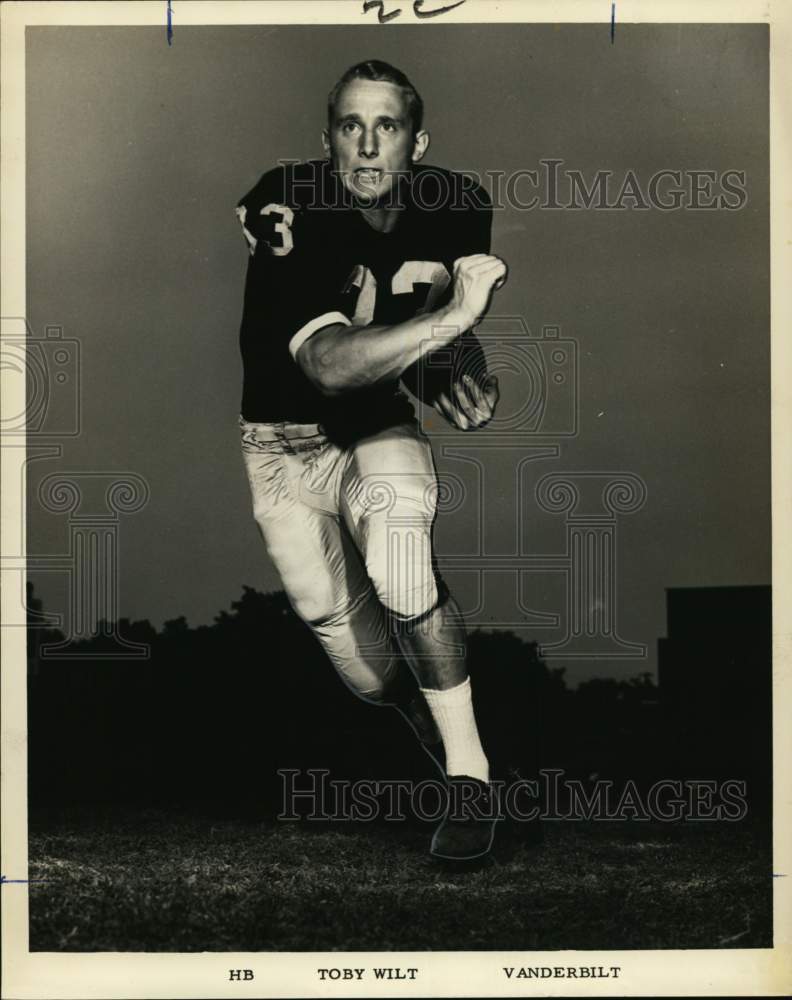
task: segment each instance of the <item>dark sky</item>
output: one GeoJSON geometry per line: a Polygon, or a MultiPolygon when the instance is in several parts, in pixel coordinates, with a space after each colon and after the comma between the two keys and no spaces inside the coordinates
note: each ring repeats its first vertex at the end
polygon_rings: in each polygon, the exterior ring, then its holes
{"type": "MultiPolygon", "coordinates": [[[[247,253],[232,208],[262,172],[280,160],[319,157],[327,91],[348,65],[366,58],[382,58],[403,67],[423,94],[433,143],[426,162],[480,173],[538,168],[540,159],[559,159],[591,180],[597,170],[611,170],[617,190],[628,169],[645,185],[658,169],[746,171],[748,202],[741,211],[496,211],[492,246],[510,265],[510,281],[497,298],[497,315],[523,318],[535,338],[550,324],[578,345],[577,437],[540,439],[560,444],[560,456],[527,463],[518,495],[515,468],[535,439],[498,439],[497,429],[436,439],[438,465],[467,491],[458,510],[440,518],[436,534],[442,554],[514,554],[512,566],[476,578],[476,562],[447,578],[476,625],[524,626],[530,609],[564,614],[564,585],[557,573],[523,573],[517,601],[518,524],[529,554],[564,552],[565,519],[537,507],[533,487],[546,473],[630,473],[644,481],[648,496],[641,510],[617,520],[616,595],[618,630],[624,639],[648,644],[648,659],[559,661],[572,681],[593,675],[629,676],[654,666],[656,639],[665,633],[665,587],[770,583],[769,319],[767,29],[762,25],[621,26],[614,46],[601,25],[433,25],[178,28],[170,49],[161,28],[34,28],[27,31],[27,241],[28,319],[37,333],[54,323],[82,345],[82,433],[65,445],[63,458],[32,466],[28,548],[30,553],[63,553],[69,541],[66,520],[39,510],[34,491],[41,476],[56,470],[134,472],[147,479],[152,497],[143,511],[121,520],[119,613],[157,624],[184,613],[192,625],[206,623],[238,597],[243,583],[265,590],[279,587],[255,528],[238,445],[240,370],[237,339],[247,253]]],[[[501,413],[514,413],[526,396],[526,379],[506,373],[501,413]]],[[[62,607],[64,585],[55,574],[31,574],[52,611],[62,607]]],[[[523,637],[552,642],[560,630],[531,627],[523,637]]]]}

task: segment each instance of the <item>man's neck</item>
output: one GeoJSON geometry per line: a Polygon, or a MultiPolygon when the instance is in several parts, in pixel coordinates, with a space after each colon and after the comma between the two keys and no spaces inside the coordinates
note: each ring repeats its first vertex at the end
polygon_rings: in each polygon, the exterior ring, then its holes
{"type": "Polygon", "coordinates": [[[385,208],[373,207],[371,208],[360,208],[361,213],[368,225],[378,232],[389,233],[395,228],[401,215],[401,208],[385,208]]]}

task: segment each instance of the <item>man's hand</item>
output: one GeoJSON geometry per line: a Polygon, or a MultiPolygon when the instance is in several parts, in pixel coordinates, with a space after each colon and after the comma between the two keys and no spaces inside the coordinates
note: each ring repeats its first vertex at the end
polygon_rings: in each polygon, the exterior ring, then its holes
{"type": "Polygon", "coordinates": [[[454,264],[454,281],[453,294],[448,308],[450,313],[460,317],[464,329],[470,329],[478,323],[487,312],[493,292],[504,284],[508,274],[508,268],[504,261],[496,256],[487,254],[477,254],[457,259],[454,264]]]}
{"type": "Polygon", "coordinates": [[[441,392],[433,404],[435,409],[453,426],[464,431],[475,430],[485,425],[492,418],[499,399],[498,378],[493,375],[489,375],[482,390],[471,376],[465,375],[461,380],[453,382],[452,399],[445,392],[441,392]]]}

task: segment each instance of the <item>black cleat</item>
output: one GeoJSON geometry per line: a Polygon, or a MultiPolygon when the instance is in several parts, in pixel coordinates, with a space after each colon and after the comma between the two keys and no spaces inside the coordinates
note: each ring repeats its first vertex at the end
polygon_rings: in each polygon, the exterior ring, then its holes
{"type": "Polygon", "coordinates": [[[445,815],[433,837],[430,852],[433,857],[451,861],[466,861],[481,857],[489,852],[492,846],[498,814],[498,804],[494,792],[489,784],[466,775],[448,777],[449,804],[445,815]]]}

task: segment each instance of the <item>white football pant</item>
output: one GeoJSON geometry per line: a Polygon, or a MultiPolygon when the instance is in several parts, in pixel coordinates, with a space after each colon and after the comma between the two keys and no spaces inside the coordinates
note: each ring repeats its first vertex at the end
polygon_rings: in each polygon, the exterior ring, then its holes
{"type": "Polygon", "coordinates": [[[430,442],[415,420],[387,428],[344,448],[328,440],[318,424],[250,423],[240,417],[243,456],[252,494],[254,516],[293,609],[311,628],[346,683],[361,697],[378,702],[398,666],[398,651],[390,632],[389,615],[400,622],[420,618],[438,604],[438,587],[433,566],[431,533],[437,505],[437,478],[430,442]]]}

